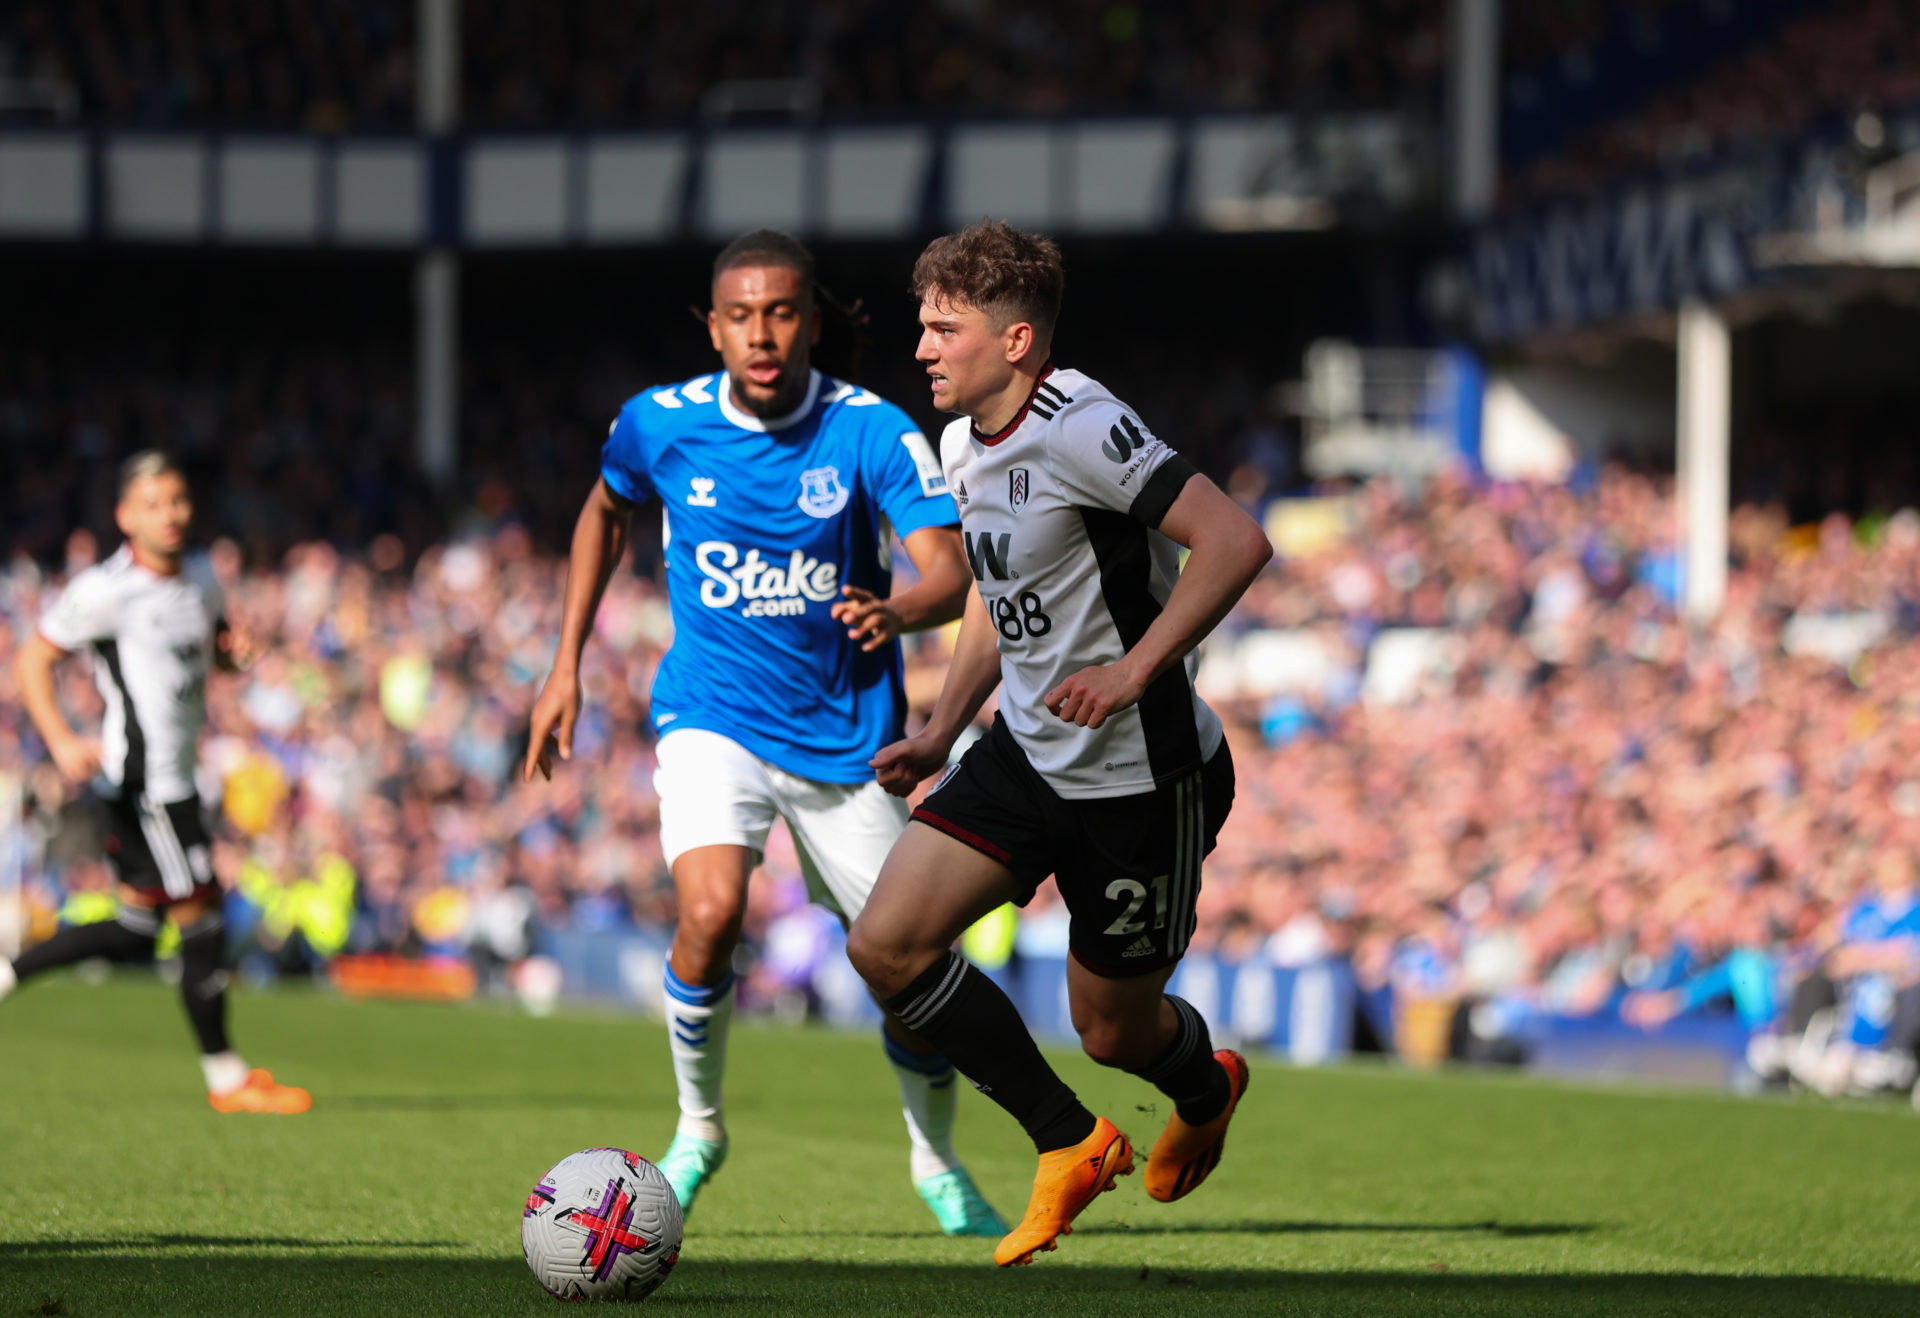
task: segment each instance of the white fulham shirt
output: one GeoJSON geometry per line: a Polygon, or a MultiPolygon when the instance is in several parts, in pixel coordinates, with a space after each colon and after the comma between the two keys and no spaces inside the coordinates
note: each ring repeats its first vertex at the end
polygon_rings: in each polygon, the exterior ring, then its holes
{"type": "Polygon", "coordinates": [[[205,720],[205,684],[224,607],[223,593],[204,555],[189,555],[178,575],[162,577],[139,565],[126,545],[105,561],[77,573],[38,624],[43,637],[68,653],[87,649],[93,657],[95,682],[105,702],[103,776],[124,795],[166,804],[193,799],[197,741],[205,720]]]}
{"type": "Polygon", "coordinates": [[[998,635],[1002,666],[1001,714],[1034,767],[1063,799],[1104,798],[1148,792],[1193,772],[1220,747],[1220,721],[1193,690],[1194,655],[1156,678],[1136,705],[1109,718],[1098,731],[1075,726],[1046,710],[1044,694],[1088,665],[1115,663],[1136,643],[1159,614],[1179,574],[1179,546],[1155,529],[1195,469],[1153,435],[1125,405],[1086,374],[1048,367],[1022,411],[997,435],[980,435],[964,417],[947,426],[941,440],[945,479],[958,504],[969,564],[998,635]]]}

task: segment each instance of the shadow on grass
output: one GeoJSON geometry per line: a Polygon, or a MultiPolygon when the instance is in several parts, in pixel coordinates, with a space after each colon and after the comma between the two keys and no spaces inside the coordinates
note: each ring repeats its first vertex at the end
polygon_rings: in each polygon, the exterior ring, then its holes
{"type": "MultiPolygon", "coordinates": [[[[992,1318],[1073,1313],[1125,1314],[1502,1315],[1606,1315],[1661,1313],[1752,1315],[1911,1315],[1920,1311],[1920,1285],[1816,1276],[1742,1277],[1680,1273],[1510,1275],[1441,1270],[1324,1272],[1180,1267],[1071,1265],[1048,1260],[1033,1268],[1004,1273],[983,1264],[859,1263],[814,1260],[725,1262],[689,1258],[650,1304],[677,1314],[906,1313],[977,1314],[992,1318]]],[[[293,1315],[379,1314],[554,1314],[551,1302],[512,1258],[278,1257],[221,1254],[214,1257],[114,1258],[14,1256],[0,1272],[0,1316],[45,1313],[73,1315],[265,1312],[293,1315]]]]}
{"type": "MultiPolygon", "coordinates": [[[[1244,1219],[1235,1221],[1185,1222],[1175,1224],[1135,1226],[1117,1221],[1075,1226],[1075,1234],[1088,1236],[1243,1235],[1302,1235],[1348,1233],[1372,1233],[1478,1235],[1514,1239],[1552,1237],[1588,1234],[1600,1229],[1593,1223],[1503,1223],[1495,1221],[1464,1223],[1345,1222],[1323,1221],[1267,1221],[1244,1219]]],[[[702,1234],[711,1238],[752,1239],[817,1238],[902,1240],[940,1237],[935,1226],[889,1232],[864,1229],[816,1229],[740,1230],[702,1225],[702,1234]]]]}
{"type": "Polygon", "coordinates": [[[397,1113],[412,1112],[496,1111],[575,1109],[627,1109],[631,1101],[603,1093],[557,1094],[479,1094],[429,1093],[408,1095],[323,1095],[315,1104],[315,1112],[397,1113]]]}
{"type": "Polygon", "coordinates": [[[1076,1227],[1076,1233],[1148,1236],[1187,1234],[1297,1234],[1374,1233],[1478,1235],[1515,1239],[1591,1234],[1599,1228],[1592,1223],[1503,1223],[1495,1220],[1467,1223],[1433,1223],[1322,1221],[1265,1221],[1246,1219],[1235,1221],[1199,1221],[1137,1227],[1123,1222],[1106,1222],[1076,1227]]]}
{"type": "Polygon", "coordinates": [[[0,1242],[0,1259],[100,1253],[113,1254],[147,1250],[256,1249],[317,1251],[358,1250],[406,1251],[452,1248],[461,1242],[432,1240],[326,1240],[298,1237],[236,1236],[166,1233],[131,1233],[123,1236],[95,1239],[57,1239],[17,1242],[0,1242]]]}

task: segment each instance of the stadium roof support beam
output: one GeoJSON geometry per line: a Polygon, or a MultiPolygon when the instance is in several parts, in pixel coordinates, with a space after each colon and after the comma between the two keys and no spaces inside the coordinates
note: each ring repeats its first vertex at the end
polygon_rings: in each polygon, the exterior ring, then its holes
{"type": "Polygon", "coordinates": [[[1500,79],[1500,0],[1449,0],[1446,80],[1449,145],[1449,201],[1454,218],[1465,223],[1484,218],[1491,210],[1496,193],[1499,161],[1498,122],[1500,79]]]}
{"type": "Polygon", "coordinates": [[[1711,622],[1723,603],[1727,580],[1731,426],[1731,344],[1729,327],[1722,311],[1697,298],[1683,301],[1678,318],[1677,462],[1683,559],[1683,608],[1688,620],[1701,625],[1711,622]]]}
{"type": "MultiPolygon", "coordinates": [[[[420,252],[415,261],[415,315],[416,457],[421,469],[437,486],[449,483],[457,467],[457,403],[459,262],[435,223],[435,244],[420,252]]],[[[417,0],[417,124],[423,134],[441,139],[458,129],[459,112],[459,0],[417,0]]]]}

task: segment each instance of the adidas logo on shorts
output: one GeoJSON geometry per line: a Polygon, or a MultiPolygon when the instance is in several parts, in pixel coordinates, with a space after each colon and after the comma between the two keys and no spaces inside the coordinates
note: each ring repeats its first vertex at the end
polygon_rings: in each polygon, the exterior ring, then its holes
{"type": "Polygon", "coordinates": [[[1148,936],[1142,935],[1123,951],[1122,956],[1127,958],[1153,954],[1156,950],[1156,946],[1148,936]]]}

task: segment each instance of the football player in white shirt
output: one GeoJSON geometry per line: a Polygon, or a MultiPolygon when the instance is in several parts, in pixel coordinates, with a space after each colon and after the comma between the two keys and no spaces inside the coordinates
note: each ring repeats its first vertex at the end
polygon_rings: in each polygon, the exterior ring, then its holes
{"type": "Polygon", "coordinates": [[[1005,902],[1025,903],[1051,873],[1070,912],[1069,993],[1073,1023],[1089,1056],[1152,1082],[1175,1106],[1149,1157],[1145,1180],[1151,1197],[1171,1202],[1196,1188],[1218,1164],[1228,1123],[1248,1081],[1245,1061],[1231,1050],[1214,1051],[1198,1011],[1163,990],[1193,931],[1201,864],[1231,806],[1234,773],[1218,720],[1193,691],[1191,654],[1272,557],[1262,528],[1098,383],[1048,359],[1063,286],[1059,250],[1049,241],[991,220],[933,242],[913,275],[934,406],[958,416],[943,436],[941,457],[975,580],[943,692],[924,731],[883,749],[873,761],[880,784],[902,796],[943,767],[957,738],[997,686],[1001,715],[914,813],[849,936],[849,957],[894,1013],[1023,1124],[1040,1157],[1026,1218],[996,1248],[996,1264],[1021,1264],[1050,1248],[1087,1203],[1134,1167],[1128,1137],[1086,1108],[1046,1062],[1007,995],[950,949],[971,922],[1005,902]]]}
{"type": "Polygon", "coordinates": [[[193,780],[197,743],[204,720],[204,690],[210,662],[227,669],[243,668],[251,657],[246,642],[225,624],[223,594],[203,556],[186,553],[192,505],[184,475],[164,454],[149,449],[121,466],[116,520],[127,542],[106,561],[77,573],[22,646],[15,665],[21,699],[59,769],[72,783],[92,785],[107,809],[106,849],[120,887],[115,919],[67,928],[10,962],[0,958],[0,999],[23,981],[57,967],[101,956],[123,960],[151,957],[162,919],[172,916],[180,932],[182,1001],[199,1044],[210,1104],[220,1112],[301,1113],[312,1106],[307,1090],[277,1084],[267,1071],[250,1068],[230,1047],[226,1029],[227,954],[221,889],[212,869],[208,831],[193,780]],[[53,670],[62,657],[88,650],[106,710],[100,742],[83,738],[67,721],[56,700],[53,670]]]}

